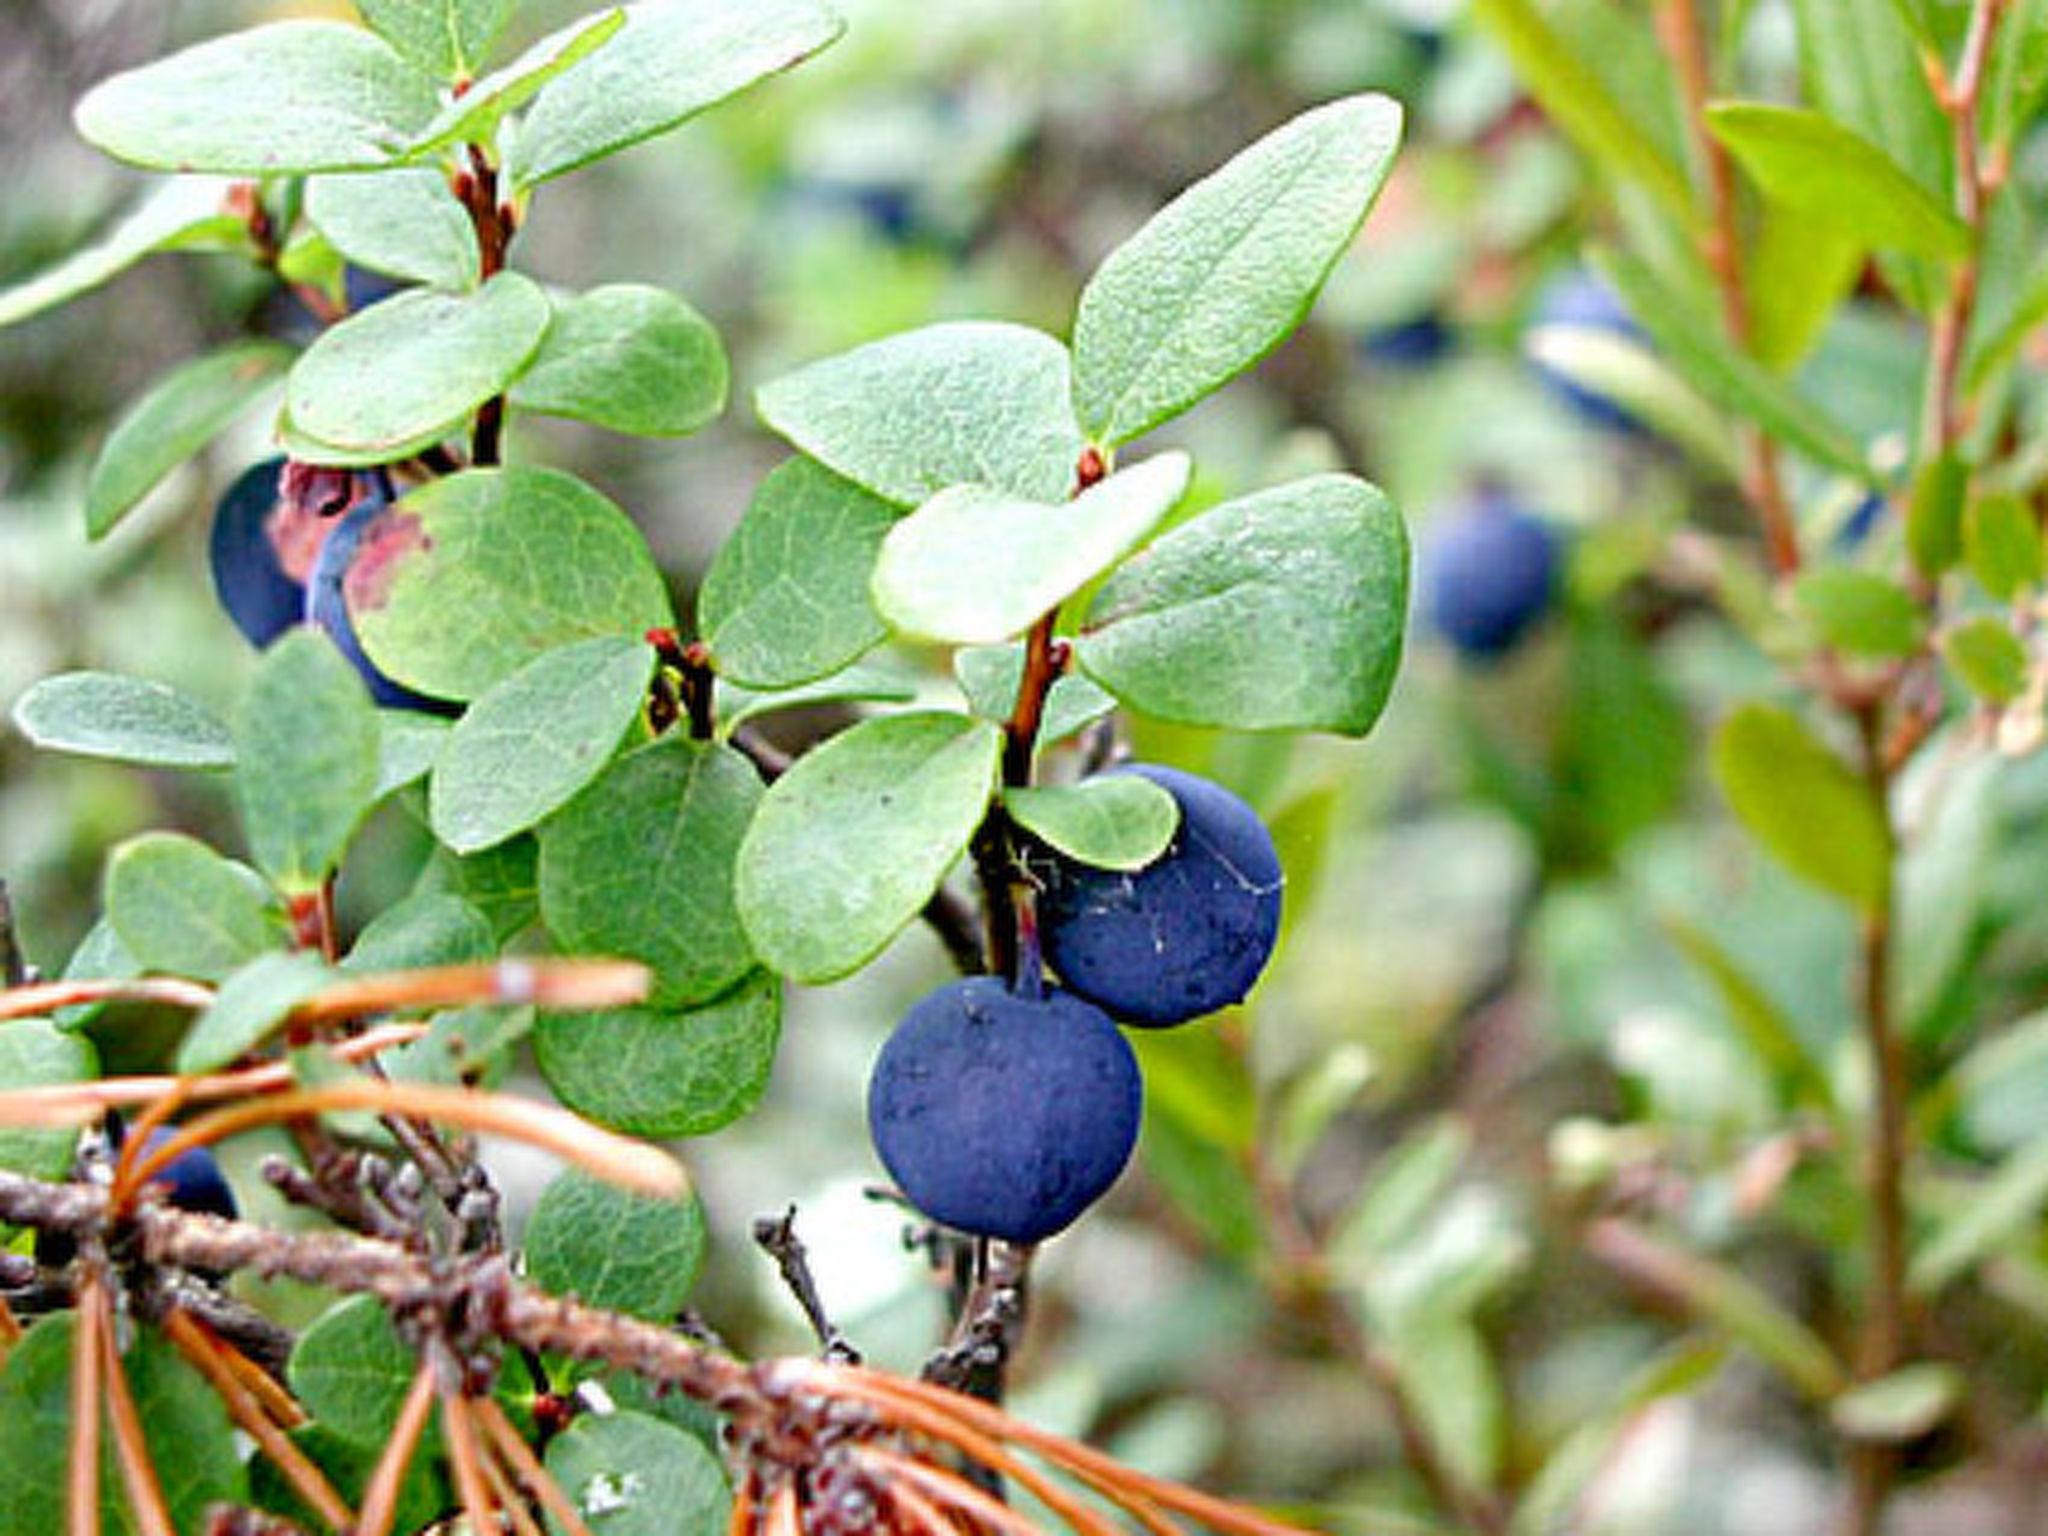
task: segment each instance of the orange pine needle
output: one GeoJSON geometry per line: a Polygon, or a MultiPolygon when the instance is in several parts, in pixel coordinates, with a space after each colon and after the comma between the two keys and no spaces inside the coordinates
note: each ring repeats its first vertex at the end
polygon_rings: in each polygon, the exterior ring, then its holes
{"type": "Polygon", "coordinates": [[[899,1477],[885,1484],[885,1495],[897,1512],[914,1528],[934,1536],[961,1536],[961,1527],[940,1508],[915,1491],[908,1481],[899,1477]]]}
{"type": "Polygon", "coordinates": [[[752,1478],[745,1478],[735,1490],[727,1526],[727,1536],[752,1536],[756,1506],[752,1478]]]}
{"type": "Polygon", "coordinates": [[[346,1533],[355,1524],[355,1516],[324,1474],[285,1434],[254,1394],[239,1380],[223,1349],[203,1326],[183,1311],[171,1310],[163,1321],[164,1332],[210,1383],[237,1425],[252,1437],[312,1509],[337,1533],[346,1533]]]}
{"type": "Polygon", "coordinates": [[[353,1536],[389,1536],[405,1475],[415,1454],[435,1398],[435,1380],[431,1365],[423,1362],[416,1373],[390,1436],[364,1493],[361,1520],[353,1536]]]}
{"type": "Polygon", "coordinates": [[[651,972],[643,965],[621,961],[510,957],[492,963],[444,966],[392,972],[346,981],[317,992],[293,1008],[290,1019],[299,1023],[328,1022],[388,1011],[480,1005],[534,1005],[554,1011],[594,1010],[627,1006],[644,1001],[651,987],[651,972]]]}
{"type": "Polygon", "coordinates": [[[232,1105],[199,1118],[153,1150],[140,1162],[136,1177],[145,1180],[183,1152],[258,1125],[339,1110],[357,1109],[450,1122],[537,1145],[615,1184],[659,1198],[680,1199],[689,1192],[689,1179],[679,1163],[657,1148],[602,1129],[562,1109],[538,1101],[476,1090],[360,1077],[232,1105]]]}
{"type": "MultiPolygon", "coordinates": [[[[275,1062],[231,1072],[184,1080],[170,1075],[131,1076],[0,1092],[0,1126],[58,1126],[82,1124],[96,1119],[108,1109],[144,1103],[182,1092],[185,1102],[204,1102],[290,1088],[294,1080],[290,1063],[275,1062]]],[[[339,1061],[353,1063],[422,1037],[429,1027],[419,1023],[394,1023],[382,1025],[329,1047],[329,1053],[339,1061]]]]}
{"type": "Polygon", "coordinates": [[[128,1209],[143,1186],[135,1176],[136,1168],[150,1134],[164,1124],[184,1101],[187,1090],[182,1082],[174,1090],[146,1108],[129,1130],[114,1165],[109,1193],[110,1207],[116,1211],[128,1209]]]}
{"type": "Polygon", "coordinates": [[[955,1476],[906,1457],[872,1447],[863,1447],[851,1453],[892,1493],[896,1481],[909,1482],[973,1520],[989,1528],[1006,1532],[1011,1536],[1045,1536],[1028,1518],[955,1476]]]}
{"type": "Polygon", "coordinates": [[[481,1536],[496,1529],[495,1504],[489,1489],[474,1425],[469,1416],[467,1400],[457,1391],[443,1388],[439,1394],[442,1438],[460,1500],[472,1532],[481,1536]]]}
{"type": "Polygon", "coordinates": [[[120,1359],[107,1294],[102,1290],[95,1292],[104,1314],[95,1330],[102,1357],[108,1411],[120,1471],[128,1502],[142,1536],[176,1536],[130,1386],[120,1359]]]}
{"type": "Polygon", "coordinates": [[[571,1536],[593,1536],[580,1513],[556,1480],[545,1468],[493,1399],[481,1399],[475,1405],[476,1416],[487,1436],[530,1494],[536,1497],[571,1536]]]}
{"type": "Polygon", "coordinates": [[[79,1287],[70,1384],[71,1433],[67,1474],[67,1536],[99,1536],[100,1388],[102,1353],[97,1335],[106,1315],[105,1293],[97,1277],[89,1275],[79,1287]]]}
{"type": "Polygon", "coordinates": [[[125,1001],[156,1003],[198,1011],[210,1007],[215,997],[211,987],[170,977],[99,980],[60,980],[0,990],[0,1021],[43,1015],[61,1008],[98,1002],[125,1001]]]}
{"type": "Polygon", "coordinates": [[[0,1361],[4,1361],[6,1352],[23,1337],[24,1330],[4,1298],[0,1296],[0,1361]]]}
{"type": "Polygon", "coordinates": [[[501,1458],[492,1453],[488,1442],[483,1448],[481,1464],[497,1506],[510,1518],[516,1536],[544,1536],[527,1507],[527,1501],[515,1484],[501,1458]]]}
{"type": "Polygon", "coordinates": [[[803,1536],[796,1492],[793,1482],[785,1482],[773,1498],[768,1517],[765,1536],[803,1536]]]}

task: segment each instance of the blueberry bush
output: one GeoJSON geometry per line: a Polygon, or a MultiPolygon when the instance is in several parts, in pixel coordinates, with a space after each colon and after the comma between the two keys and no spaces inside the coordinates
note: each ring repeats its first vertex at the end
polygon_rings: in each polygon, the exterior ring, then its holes
{"type": "Polygon", "coordinates": [[[2039,1527],[2048,1185],[2042,648],[2047,17],[2039,0],[1289,0],[1279,3],[824,0],[381,0],[86,7],[33,0],[0,17],[0,122],[32,121],[0,249],[0,876],[0,1266],[0,1532],[1148,1530],[1543,1533],[2028,1531],[2039,1527]]]}

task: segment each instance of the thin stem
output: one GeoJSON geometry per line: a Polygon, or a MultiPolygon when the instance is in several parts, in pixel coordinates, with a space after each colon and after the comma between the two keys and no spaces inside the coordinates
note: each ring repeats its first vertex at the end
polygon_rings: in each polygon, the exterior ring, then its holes
{"type": "MultiPolygon", "coordinates": [[[[1706,127],[1706,105],[1710,90],[1710,71],[1702,25],[1695,0],[1660,0],[1658,15],[1660,37],[1680,80],[1685,134],[1695,162],[1704,169],[1707,185],[1707,223],[1700,237],[1703,256],[1716,278],[1726,331],[1738,347],[1747,349],[1751,332],[1751,313],[1745,283],[1734,167],[1727,151],[1706,127]]],[[[1802,564],[1795,523],[1785,491],[1775,443],[1753,424],[1742,429],[1742,490],[1761,524],[1771,568],[1780,578],[1794,575],[1802,564]]]]}

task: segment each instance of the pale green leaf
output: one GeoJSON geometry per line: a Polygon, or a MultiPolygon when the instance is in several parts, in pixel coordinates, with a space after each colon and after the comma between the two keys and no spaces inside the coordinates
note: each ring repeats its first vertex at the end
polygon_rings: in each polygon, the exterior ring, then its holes
{"type": "MultiPolygon", "coordinates": [[[[729,1496],[722,1462],[701,1439],[659,1418],[630,1410],[602,1416],[584,1415],[547,1445],[545,1468],[576,1508],[592,1536],[715,1536],[727,1528],[729,1496]]],[[[567,1536],[567,1528],[551,1511],[548,1516],[549,1536],[567,1536]]]]}
{"type": "Polygon", "coordinates": [[[1121,870],[1139,870],[1154,861],[1169,845],[1180,820],[1178,805],[1169,791],[1134,774],[1099,775],[1070,785],[1006,788],[1001,799],[1011,819],[1027,832],[1068,857],[1088,865],[1121,870]]]}
{"type": "Polygon", "coordinates": [[[452,81],[476,75],[514,10],[518,0],[356,0],[365,22],[421,71],[452,81]]]}
{"type": "Polygon", "coordinates": [[[151,253],[176,248],[211,233],[229,240],[244,236],[247,226],[224,211],[230,181],[214,176],[179,176],[164,180],[97,240],[50,267],[0,292],[0,327],[12,325],[97,288],[151,253]]]}
{"type": "Polygon", "coordinates": [[[284,1021],[290,1011],[333,979],[330,970],[316,958],[305,953],[276,951],[259,956],[224,980],[211,1007],[202,1013],[180,1046],[176,1068],[182,1074],[201,1074],[222,1069],[259,1044],[284,1021]]]}
{"type": "Polygon", "coordinates": [[[17,727],[29,741],[44,749],[162,768],[221,769],[234,766],[234,743],[226,725],[205,706],[166,684],[115,674],[87,671],[62,674],[40,680],[18,699],[11,714],[17,727]]]}
{"type": "Polygon", "coordinates": [[[1949,663],[1975,695],[1989,703],[2002,706],[2020,697],[2026,688],[2028,665],[2027,650],[2004,622],[1986,614],[1960,623],[1941,637],[1941,648],[1949,663]]]}
{"type": "Polygon", "coordinates": [[[1885,814],[1866,784],[1790,712],[1773,705],[1750,702],[1724,720],[1711,747],[1714,774],[1736,815],[1762,846],[1794,872],[1866,911],[1883,901],[1889,878],[1891,838],[1885,814]]]}
{"type": "Polygon", "coordinates": [[[473,223],[440,170],[405,168],[385,172],[313,177],[306,186],[305,215],[340,255],[357,266],[402,280],[458,291],[475,287],[480,277],[480,255],[473,223]]]}
{"type": "Polygon", "coordinates": [[[250,871],[221,857],[196,839],[177,833],[151,832],[129,840],[112,851],[106,870],[104,909],[116,936],[141,969],[216,981],[262,953],[280,946],[285,938],[284,918],[261,881],[250,871]]]}
{"type": "Polygon", "coordinates": [[[527,1223],[521,1247],[528,1279],[554,1295],[575,1297],[587,1305],[664,1322],[676,1316],[688,1298],[705,1255],[707,1236],[702,1210],[694,1196],[675,1201],[636,1194],[573,1168],[556,1177],[544,1188],[527,1223]]]}
{"type": "Polygon", "coordinates": [[[509,402],[518,409],[583,420],[619,432],[645,436],[681,436],[696,431],[724,410],[729,368],[717,333],[701,315],[678,297],[662,289],[633,283],[596,288],[559,304],[535,358],[510,391],[509,402]]]}
{"type": "Polygon", "coordinates": [[[596,15],[581,18],[533,44],[518,59],[478,80],[449,102],[408,148],[408,155],[418,157],[459,143],[493,143],[503,119],[535,97],[547,84],[610,40],[625,25],[624,9],[615,9],[596,15]]]}
{"type": "MultiPolygon", "coordinates": [[[[83,1034],[69,1033],[42,1017],[0,1022],[0,1093],[91,1081],[99,1075],[96,1049],[83,1034]]],[[[75,1126],[46,1127],[0,1126],[0,1169],[34,1178],[58,1181],[69,1177],[78,1134],[75,1126]]]]}

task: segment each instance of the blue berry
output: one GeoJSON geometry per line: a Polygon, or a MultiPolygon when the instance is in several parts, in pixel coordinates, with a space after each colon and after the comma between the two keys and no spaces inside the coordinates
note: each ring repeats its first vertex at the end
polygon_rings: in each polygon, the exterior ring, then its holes
{"type": "Polygon", "coordinates": [[[324,544],[307,589],[305,620],[323,629],[362,676],[374,700],[381,706],[441,714],[458,713],[456,705],[417,693],[383,674],[363,651],[348,613],[344,590],[346,575],[365,547],[366,536],[372,533],[377,520],[389,513],[389,503],[378,494],[363,499],[347,512],[324,544]]]}
{"type": "Polygon", "coordinates": [[[1440,521],[1425,544],[1422,565],[1426,612],[1432,625],[1459,653],[1473,660],[1493,660],[1507,653],[1536,625],[1550,605],[1559,563],[1558,543],[1546,525],[1503,493],[1488,490],[1440,521]]]}

